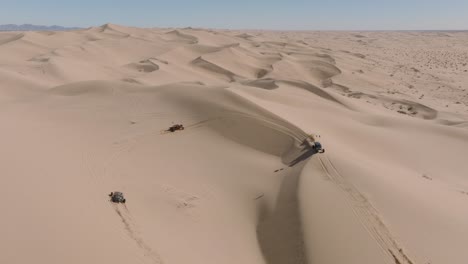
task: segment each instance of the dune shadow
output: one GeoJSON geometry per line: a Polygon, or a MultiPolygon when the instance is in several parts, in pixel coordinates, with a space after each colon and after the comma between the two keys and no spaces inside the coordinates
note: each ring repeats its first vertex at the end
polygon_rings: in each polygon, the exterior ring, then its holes
{"type": "Polygon", "coordinates": [[[287,162],[290,168],[285,174],[279,192],[274,210],[268,210],[266,205],[261,206],[259,211],[260,221],[257,227],[257,236],[259,245],[267,264],[302,264],[307,263],[307,258],[304,249],[304,243],[299,209],[298,194],[299,177],[303,168],[306,163],[300,163],[307,160],[315,154],[319,153],[316,148],[312,146],[309,140],[305,139],[296,149],[292,151],[293,156],[291,161],[287,162]]]}
{"type": "Polygon", "coordinates": [[[285,176],[280,189],[275,208],[272,212],[261,212],[262,218],[257,227],[257,236],[260,248],[267,264],[302,264],[306,263],[306,258],[303,247],[302,229],[300,220],[297,193],[299,178],[303,165],[291,169],[285,176]]]}

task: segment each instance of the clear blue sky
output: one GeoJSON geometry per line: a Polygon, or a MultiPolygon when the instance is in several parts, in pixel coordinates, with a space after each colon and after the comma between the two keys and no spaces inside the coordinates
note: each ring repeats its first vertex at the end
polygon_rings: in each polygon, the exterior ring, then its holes
{"type": "Polygon", "coordinates": [[[73,1],[61,0],[0,0],[0,24],[20,24],[27,23],[45,25],[79,26],[84,27],[100,25],[108,22],[123,25],[146,27],[185,27],[236,28],[279,29],[344,30],[439,29],[468,29],[468,0],[308,0],[286,0],[282,1],[272,0],[189,0],[170,0],[166,1],[152,0],[79,0],[73,1]]]}

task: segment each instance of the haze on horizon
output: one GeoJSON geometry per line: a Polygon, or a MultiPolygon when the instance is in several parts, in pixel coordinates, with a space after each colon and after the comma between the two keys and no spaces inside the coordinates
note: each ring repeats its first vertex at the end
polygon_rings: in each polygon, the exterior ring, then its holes
{"type": "Polygon", "coordinates": [[[327,1],[307,1],[303,0],[283,1],[269,1],[261,0],[253,2],[244,0],[234,1],[216,1],[212,0],[192,1],[175,0],[170,2],[145,0],[129,2],[120,0],[112,1],[108,0],[96,1],[85,0],[81,1],[66,1],[46,0],[42,1],[21,0],[3,2],[0,11],[0,24],[20,24],[57,25],[71,27],[87,27],[111,23],[141,27],[194,27],[240,29],[318,30],[466,30],[468,23],[468,2],[461,0],[438,1],[434,0],[408,0],[382,1],[361,0],[353,1],[339,0],[327,1]]]}

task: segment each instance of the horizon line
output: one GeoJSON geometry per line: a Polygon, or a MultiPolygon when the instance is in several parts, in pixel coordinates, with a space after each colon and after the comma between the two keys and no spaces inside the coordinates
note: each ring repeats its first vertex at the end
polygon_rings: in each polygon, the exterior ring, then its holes
{"type": "Polygon", "coordinates": [[[107,25],[114,25],[124,27],[129,27],[145,29],[159,28],[164,29],[164,28],[175,29],[196,29],[219,30],[237,30],[270,31],[334,31],[349,32],[353,31],[366,32],[381,32],[388,31],[386,32],[396,31],[419,32],[423,31],[428,32],[463,32],[468,31],[468,28],[464,29],[285,29],[263,28],[228,28],[214,27],[192,26],[143,26],[125,25],[114,23],[109,22],[101,25],[85,26],[86,27],[78,26],[64,26],[57,24],[48,25],[42,24],[36,24],[28,23],[16,24],[12,23],[0,24],[0,26],[6,26],[11,25],[18,26],[22,26],[29,25],[27,26],[48,27],[57,27],[70,28],[70,30],[80,30],[92,28],[97,27],[101,27],[107,25]]]}

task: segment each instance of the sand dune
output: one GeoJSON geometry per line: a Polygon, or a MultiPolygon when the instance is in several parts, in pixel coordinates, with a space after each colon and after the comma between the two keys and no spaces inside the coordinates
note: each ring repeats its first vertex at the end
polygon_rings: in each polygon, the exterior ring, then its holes
{"type": "Polygon", "coordinates": [[[164,34],[164,39],[168,41],[173,41],[178,43],[189,44],[197,44],[198,42],[198,38],[195,37],[188,34],[181,33],[181,32],[177,30],[173,30],[164,34]]]}
{"type": "Polygon", "coordinates": [[[466,49],[467,33],[460,32],[299,32],[184,29],[144,29],[108,24],[99,27],[67,32],[0,32],[0,110],[2,195],[0,229],[1,263],[209,263],[324,264],[328,263],[465,264],[468,256],[464,246],[468,243],[467,181],[468,111],[466,49]],[[107,193],[122,190],[128,199],[126,205],[110,203],[107,193]],[[320,155],[306,142],[312,137],[321,142],[327,151],[320,155]],[[174,123],[184,123],[185,130],[172,133],[164,131],[174,123]]]}
{"type": "Polygon", "coordinates": [[[24,35],[23,33],[20,33],[16,34],[2,34],[1,38],[0,39],[0,45],[3,45],[8,43],[11,42],[21,39],[25,36],[24,35]]]}
{"type": "Polygon", "coordinates": [[[214,65],[227,70],[231,72],[236,72],[236,75],[241,76],[247,78],[261,78],[268,74],[268,72],[272,70],[272,64],[276,61],[280,59],[276,57],[268,57],[255,54],[252,53],[239,47],[233,47],[229,46],[224,48],[219,51],[206,54],[202,56],[202,59],[209,62],[214,65]]]}
{"type": "Polygon", "coordinates": [[[149,60],[143,60],[137,63],[132,63],[125,66],[136,71],[140,72],[144,72],[146,73],[155,71],[159,70],[159,65],[156,63],[148,59],[149,60]]]}

